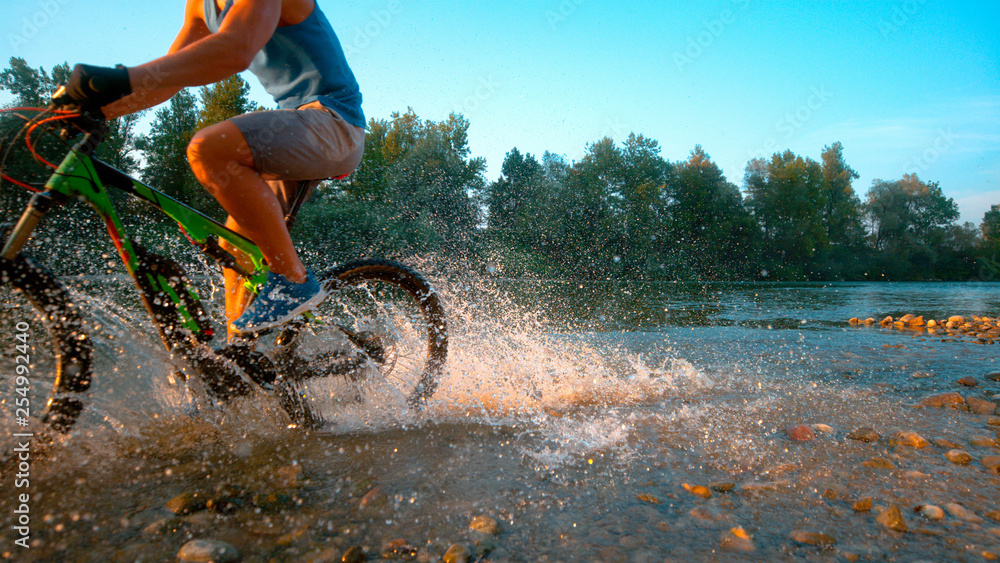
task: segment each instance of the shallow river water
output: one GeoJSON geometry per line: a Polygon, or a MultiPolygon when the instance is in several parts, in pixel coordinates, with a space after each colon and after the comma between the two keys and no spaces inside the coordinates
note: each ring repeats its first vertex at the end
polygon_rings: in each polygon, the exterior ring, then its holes
{"type": "MultiPolygon", "coordinates": [[[[987,376],[1000,371],[1000,346],[948,335],[849,325],[847,319],[914,313],[929,318],[1000,314],[1000,284],[605,284],[436,279],[448,309],[452,338],[447,373],[425,412],[414,415],[389,404],[331,405],[324,412],[329,424],[317,432],[291,428],[270,397],[256,397],[213,412],[192,412],[182,388],[169,382],[170,364],[149,323],[128,302],[80,283],[100,356],[90,404],[76,429],[46,452],[33,451],[26,484],[5,466],[0,492],[0,555],[16,561],[173,561],[197,539],[225,543],[217,557],[244,561],[439,560],[468,561],[980,561],[1000,558],[1000,477],[990,464],[1000,454],[998,414],[918,406],[922,398],[948,392],[996,402],[1000,384],[987,376]],[[917,448],[897,432],[914,432],[929,442],[917,448]],[[875,432],[865,442],[848,436],[866,426],[875,432]],[[27,510],[27,542],[17,526],[27,510]],[[975,387],[957,382],[972,377],[975,387]]],[[[18,446],[10,378],[13,359],[4,360],[2,444],[7,452],[18,446]]],[[[10,338],[23,310],[7,308],[3,338],[10,338]]]]}

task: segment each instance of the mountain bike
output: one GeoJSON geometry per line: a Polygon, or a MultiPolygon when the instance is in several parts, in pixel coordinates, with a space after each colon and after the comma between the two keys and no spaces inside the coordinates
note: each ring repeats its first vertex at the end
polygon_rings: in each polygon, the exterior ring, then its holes
{"type": "MultiPolygon", "coordinates": [[[[445,313],[435,290],[416,270],[388,259],[357,259],[317,272],[328,297],[312,311],[272,330],[211,347],[216,337],[212,320],[183,267],[171,257],[156,254],[128,233],[108,189],[143,203],[174,221],[187,239],[223,267],[238,271],[254,293],[265,281],[269,267],[256,244],[203,213],[93,157],[106,132],[105,123],[77,110],[54,102],[47,108],[18,108],[3,111],[16,118],[17,126],[0,138],[0,172],[16,140],[22,141],[37,163],[54,170],[42,186],[2,175],[2,181],[34,192],[17,223],[5,225],[0,256],[0,297],[26,300],[46,329],[51,353],[32,353],[13,335],[6,335],[8,351],[16,355],[15,373],[2,375],[13,379],[12,407],[21,406],[16,393],[36,392],[42,380],[51,390],[43,409],[23,409],[16,414],[61,433],[69,431],[85,409],[92,378],[105,375],[94,372],[94,345],[84,326],[85,311],[61,280],[23,251],[47,213],[64,204],[79,201],[89,204],[100,218],[168,352],[180,365],[179,374],[188,385],[199,387],[210,400],[220,402],[257,392],[273,394],[294,425],[316,427],[323,423],[316,403],[327,398],[307,394],[311,381],[335,379],[344,384],[336,387],[351,401],[363,401],[374,393],[388,394],[413,409],[421,409],[435,391],[446,360],[448,343],[445,313]],[[58,166],[47,160],[35,149],[40,134],[59,138],[68,150],[58,166]],[[219,244],[222,239],[244,252],[253,264],[246,270],[219,244]]],[[[304,182],[285,220],[290,228],[307,192],[304,182]]],[[[29,319],[10,319],[17,331],[28,326],[29,319]]],[[[35,242],[43,254],[47,245],[35,242]]],[[[88,235],[80,233],[85,247],[88,235]]]]}

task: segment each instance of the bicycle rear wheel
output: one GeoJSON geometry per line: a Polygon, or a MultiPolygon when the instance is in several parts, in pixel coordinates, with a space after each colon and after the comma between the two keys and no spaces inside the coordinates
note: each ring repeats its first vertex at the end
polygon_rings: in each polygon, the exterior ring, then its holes
{"type": "MultiPolygon", "coordinates": [[[[337,377],[345,384],[337,393],[346,393],[349,401],[389,400],[403,403],[411,408],[420,409],[435,392],[447,355],[447,335],[445,314],[435,291],[421,275],[408,267],[390,260],[366,259],[344,263],[319,277],[328,296],[307,318],[293,323],[281,331],[276,340],[279,371],[284,379],[298,386],[307,385],[310,379],[337,377]]],[[[306,397],[300,403],[302,410],[309,410],[311,401],[323,399],[306,397]]],[[[307,412],[302,417],[308,421],[313,414],[307,412]]]]}
{"type": "Polygon", "coordinates": [[[11,402],[8,412],[15,412],[17,425],[32,426],[40,422],[59,432],[67,432],[77,419],[84,406],[83,400],[91,382],[91,342],[83,330],[78,307],[73,303],[66,288],[47,270],[23,254],[12,260],[0,258],[0,322],[3,328],[3,381],[5,389],[0,403],[11,402]],[[21,411],[17,401],[27,394],[27,410],[21,411]]]}

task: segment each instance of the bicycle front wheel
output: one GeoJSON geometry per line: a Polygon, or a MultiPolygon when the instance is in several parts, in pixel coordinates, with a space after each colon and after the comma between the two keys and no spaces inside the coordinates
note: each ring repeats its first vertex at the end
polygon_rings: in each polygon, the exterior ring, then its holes
{"type": "Polygon", "coordinates": [[[447,357],[447,331],[444,311],[433,288],[419,273],[398,262],[376,259],[364,259],[344,263],[319,277],[329,296],[310,315],[306,321],[293,323],[278,335],[277,344],[283,358],[279,363],[285,379],[300,382],[319,377],[341,377],[347,384],[349,400],[388,400],[403,401],[411,408],[421,408],[436,390],[447,357]]]}
{"type": "Polygon", "coordinates": [[[14,260],[0,259],[0,324],[3,328],[4,341],[2,362],[5,388],[0,404],[11,403],[5,410],[15,414],[18,426],[32,426],[39,421],[59,432],[68,432],[84,408],[84,399],[91,382],[91,342],[83,330],[79,309],[72,301],[67,290],[50,272],[26,256],[20,254],[14,260]]]}

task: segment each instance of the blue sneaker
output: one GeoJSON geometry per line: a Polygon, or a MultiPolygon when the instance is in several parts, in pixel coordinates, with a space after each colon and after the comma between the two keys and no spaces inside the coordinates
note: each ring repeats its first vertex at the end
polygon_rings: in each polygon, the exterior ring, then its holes
{"type": "Polygon", "coordinates": [[[238,334],[255,333],[280,325],[309,310],[321,302],[326,294],[311,270],[307,270],[307,280],[300,284],[290,282],[283,276],[269,271],[267,280],[254,299],[239,318],[232,323],[233,331],[238,334]]]}

